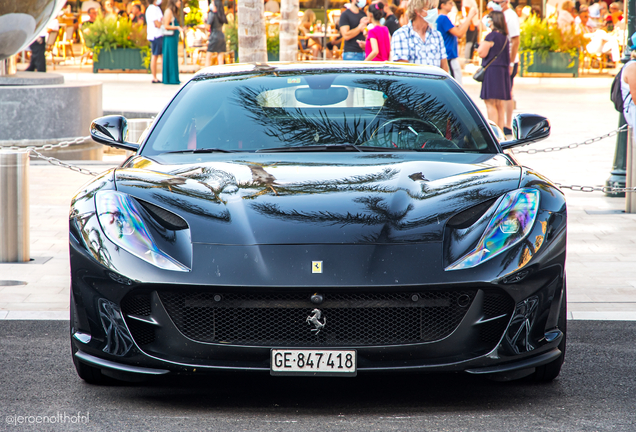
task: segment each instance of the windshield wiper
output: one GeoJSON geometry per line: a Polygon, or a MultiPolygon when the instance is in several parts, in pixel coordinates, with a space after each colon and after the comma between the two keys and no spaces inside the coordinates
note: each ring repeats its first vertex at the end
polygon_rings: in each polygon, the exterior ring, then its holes
{"type": "Polygon", "coordinates": [[[235,150],[231,150],[216,148],[203,148],[199,149],[194,149],[182,150],[172,151],[161,153],[164,154],[168,154],[191,153],[196,154],[199,153],[212,153],[216,152],[225,153],[232,153],[236,152],[235,150]]]}
{"type": "Polygon", "coordinates": [[[315,145],[303,146],[281,147],[255,150],[258,152],[300,152],[341,151],[377,152],[395,152],[416,151],[413,149],[403,149],[395,147],[368,146],[366,145],[342,144],[334,144],[332,145],[315,145]]]}
{"type": "Polygon", "coordinates": [[[256,150],[256,152],[319,152],[323,151],[327,152],[332,151],[355,151],[362,152],[366,151],[359,146],[354,144],[330,144],[326,145],[312,145],[302,146],[280,147],[261,149],[256,150]]]}

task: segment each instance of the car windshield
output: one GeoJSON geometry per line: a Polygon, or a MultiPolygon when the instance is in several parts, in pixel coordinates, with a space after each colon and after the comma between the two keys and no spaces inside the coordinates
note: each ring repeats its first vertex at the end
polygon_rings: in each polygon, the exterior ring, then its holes
{"type": "Polygon", "coordinates": [[[146,141],[141,154],[148,156],[172,152],[263,152],[286,151],[413,151],[493,153],[497,151],[474,107],[462,93],[453,88],[445,76],[392,73],[379,73],[375,71],[348,71],[343,73],[321,73],[277,72],[268,74],[194,78],[174,99],[146,141]]]}

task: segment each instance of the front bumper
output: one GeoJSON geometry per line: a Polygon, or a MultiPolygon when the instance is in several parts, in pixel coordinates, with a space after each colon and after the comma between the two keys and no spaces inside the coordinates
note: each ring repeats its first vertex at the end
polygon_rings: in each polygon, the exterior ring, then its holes
{"type": "MultiPolygon", "coordinates": [[[[379,371],[464,371],[478,374],[507,372],[539,366],[559,356],[558,347],[563,337],[558,325],[564,291],[565,226],[542,231],[539,223],[531,238],[542,238],[532,247],[524,245],[470,270],[444,272],[439,262],[442,244],[366,246],[312,245],[308,246],[218,247],[195,245],[193,272],[177,275],[184,280],[170,280],[171,272],[159,271],[100,241],[102,258],[99,262],[71,230],[72,332],[83,336],[71,339],[78,360],[103,369],[124,370],[135,367],[180,373],[194,373],[233,370],[270,371],[270,350],[274,348],[315,349],[317,344],[256,343],[199,336],[190,332],[166,302],[166,292],[195,293],[188,301],[191,306],[207,308],[208,317],[215,306],[193,304],[202,292],[210,303],[216,293],[240,292],[251,293],[301,293],[306,301],[298,325],[309,333],[306,319],[314,306],[309,297],[317,291],[329,295],[342,292],[357,293],[392,292],[412,294],[470,292],[471,296],[456,324],[448,331],[427,339],[355,343],[319,344],[321,349],[357,349],[359,373],[379,371]],[[323,285],[312,283],[305,264],[308,255],[328,258],[325,263],[332,272],[325,275],[323,285]],[[423,265],[413,270],[413,256],[423,265]],[[140,297],[147,299],[138,304],[129,300],[140,297]]],[[[373,312],[362,328],[373,325],[373,318],[381,316],[373,312]]],[[[216,322],[208,320],[204,324],[210,328],[216,322]]],[[[263,318],[257,318],[252,326],[262,323],[263,318]]]]}
{"type": "MultiPolygon", "coordinates": [[[[100,368],[140,374],[197,373],[229,370],[266,372],[270,370],[270,352],[271,348],[317,349],[316,344],[241,345],[219,340],[210,342],[189,332],[164,304],[166,287],[139,284],[123,279],[119,281],[91,278],[73,278],[72,308],[73,312],[72,333],[79,336],[72,339],[78,360],[100,368]],[[137,301],[144,296],[149,299],[147,303],[137,301]],[[132,284],[122,290],[121,282],[132,284]]],[[[358,372],[405,371],[464,371],[475,374],[489,374],[536,367],[550,362],[560,354],[557,348],[563,336],[556,326],[563,287],[562,267],[554,266],[515,285],[514,289],[529,295],[516,303],[508,293],[511,288],[493,284],[475,283],[473,287],[475,294],[456,326],[448,333],[422,343],[386,344],[372,346],[335,344],[318,345],[322,349],[356,349],[358,357],[358,372]]],[[[213,291],[219,287],[178,287],[185,291],[213,291]]],[[[457,286],[425,287],[428,291],[457,290],[457,286]]],[[[299,325],[309,333],[308,323],[302,321],[299,325]]],[[[313,306],[307,294],[307,307],[313,306]]]]}

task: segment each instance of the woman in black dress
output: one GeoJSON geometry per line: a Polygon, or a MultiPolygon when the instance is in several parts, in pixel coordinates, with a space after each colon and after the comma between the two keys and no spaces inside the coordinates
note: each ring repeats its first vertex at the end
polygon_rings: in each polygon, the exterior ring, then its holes
{"type": "Polygon", "coordinates": [[[503,130],[505,119],[505,106],[504,101],[511,99],[511,84],[509,67],[510,59],[510,51],[507,33],[507,28],[503,12],[494,11],[490,13],[492,31],[485,37],[484,41],[480,44],[477,52],[482,59],[482,67],[486,68],[480,96],[485,102],[487,109],[488,118],[494,122],[503,130]]]}
{"type": "Polygon", "coordinates": [[[227,50],[226,43],[223,31],[223,25],[228,23],[222,0],[213,0],[210,5],[207,23],[210,27],[210,34],[208,42],[206,57],[206,66],[210,66],[212,63],[212,57],[216,54],[218,59],[217,64],[220,65],[224,64],[224,54],[227,50]]]}

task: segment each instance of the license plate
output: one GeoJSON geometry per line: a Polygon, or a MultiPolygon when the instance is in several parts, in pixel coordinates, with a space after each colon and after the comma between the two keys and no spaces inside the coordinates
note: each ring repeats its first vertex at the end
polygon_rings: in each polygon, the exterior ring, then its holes
{"type": "Polygon", "coordinates": [[[338,376],[356,376],[357,372],[357,358],[355,350],[295,350],[271,349],[271,375],[307,375],[338,376]]]}

